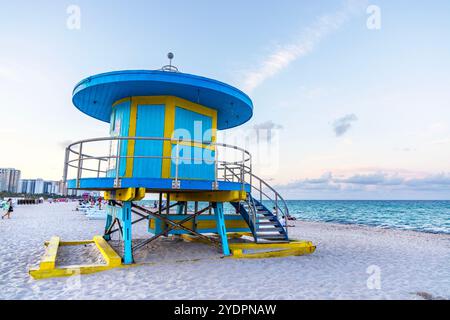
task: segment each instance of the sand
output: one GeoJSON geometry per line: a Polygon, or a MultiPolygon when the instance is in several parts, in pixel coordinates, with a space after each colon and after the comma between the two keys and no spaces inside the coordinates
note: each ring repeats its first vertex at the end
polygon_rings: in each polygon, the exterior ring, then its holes
{"type": "MultiPolygon", "coordinates": [[[[162,239],[149,245],[136,255],[137,260],[148,262],[144,266],[111,270],[94,274],[64,278],[33,280],[28,274],[28,268],[37,265],[44,251],[43,242],[56,234],[64,240],[91,239],[93,235],[102,233],[104,221],[88,220],[81,212],[72,211],[76,204],[66,204],[47,204],[16,207],[11,220],[0,220],[0,299],[419,299],[450,299],[450,236],[358,226],[323,223],[297,222],[291,233],[292,238],[312,240],[317,246],[316,253],[307,256],[250,260],[243,260],[223,258],[214,247],[196,243],[188,243],[172,239],[162,239]]],[[[57,261],[61,264],[82,263],[102,263],[101,257],[95,253],[95,248],[88,247],[64,249],[57,261]]],[[[136,230],[137,237],[146,238],[145,225],[141,224],[136,230]]]]}

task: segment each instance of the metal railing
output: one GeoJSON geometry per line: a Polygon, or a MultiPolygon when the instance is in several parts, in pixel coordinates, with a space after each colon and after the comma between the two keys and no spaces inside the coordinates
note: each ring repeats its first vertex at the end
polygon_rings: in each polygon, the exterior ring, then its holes
{"type": "Polygon", "coordinates": [[[275,210],[274,214],[279,218],[280,214],[284,219],[285,223],[284,227],[287,237],[288,235],[288,219],[290,216],[287,204],[283,197],[275,189],[262,179],[254,174],[251,170],[243,173],[235,166],[224,165],[222,169],[226,172],[223,175],[227,181],[240,181],[241,177],[239,171],[244,177],[249,177],[248,183],[251,187],[251,193],[255,194],[251,198],[246,201],[248,206],[250,207],[249,214],[251,214],[250,218],[254,226],[256,222],[256,206],[254,201],[255,195],[258,199],[262,205],[264,201],[269,201],[274,206],[275,210]]]}
{"type": "Polygon", "coordinates": [[[187,177],[180,177],[180,166],[187,164],[204,164],[213,166],[214,170],[214,188],[217,188],[219,181],[226,181],[222,174],[224,173],[223,167],[229,165],[238,169],[240,178],[238,182],[242,184],[243,191],[245,187],[246,175],[250,175],[251,171],[251,154],[246,150],[236,146],[220,143],[209,142],[181,139],[174,139],[159,137],[104,137],[84,140],[70,144],[66,149],[65,156],[63,179],[65,183],[70,179],[76,179],[76,187],[79,188],[81,179],[88,176],[98,178],[110,176],[115,178],[115,187],[120,187],[120,180],[126,176],[121,172],[127,169],[125,161],[139,159],[157,159],[170,161],[175,168],[174,176],[169,177],[175,182],[173,184],[175,188],[179,186],[179,182],[182,178],[188,180],[193,178],[187,177]],[[126,155],[122,152],[125,142],[128,144],[132,141],[135,145],[137,141],[158,142],[171,144],[171,156],[155,155],[126,155]],[[194,151],[194,156],[190,156],[180,155],[180,151],[184,151],[193,146],[202,146],[202,151],[209,150],[215,154],[204,157],[204,152],[199,158],[194,151]],[[109,152],[99,151],[108,149],[104,145],[99,147],[98,143],[109,143],[109,152]],[[75,168],[75,173],[74,177],[70,177],[69,171],[75,168]],[[90,153],[84,152],[90,145],[90,153]],[[175,152],[172,151],[174,146],[175,152]]]}
{"type": "Polygon", "coordinates": [[[253,179],[256,183],[251,185],[252,191],[254,191],[259,198],[260,203],[263,204],[263,201],[269,201],[273,206],[275,211],[274,213],[279,220],[280,213],[284,220],[284,228],[288,237],[289,233],[288,231],[289,227],[288,218],[290,217],[289,210],[286,202],[282,196],[271,186],[265,181],[252,173],[250,173],[253,179]]]}
{"type": "Polygon", "coordinates": [[[247,204],[252,207],[249,213],[252,224],[256,226],[256,208],[253,198],[263,201],[270,201],[275,209],[277,217],[284,216],[286,234],[288,230],[288,224],[289,210],[286,202],[279,193],[264,180],[253,174],[252,169],[252,158],[250,153],[242,148],[228,144],[181,139],[174,139],[159,137],[101,137],[75,142],[66,147],[63,178],[64,184],[70,179],[76,179],[76,187],[80,188],[80,181],[88,175],[95,178],[114,177],[114,187],[120,188],[121,180],[126,175],[121,173],[126,167],[128,159],[132,161],[139,159],[158,159],[171,161],[171,165],[175,167],[175,175],[170,177],[173,181],[172,186],[175,190],[180,187],[179,180],[189,180],[191,177],[180,177],[180,166],[187,163],[212,165],[214,169],[214,180],[212,189],[217,189],[219,181],[236,182],[241,184],[244,191],[246,184],[250,185],[250,193],[256,195],[251,199],[247,199],[247,204]],[[122,151],[126,142],[128,146],[131,141],[136,145],[136,141],[149,141],[165,143],[170,143],[171,156],[155,155],[125,155],[122,151]],[[200,158],[189,156],[180,156],[181,147],[203,146],[214,152],[213,156],[200,158]],[[68,172],[74,168],[75,172],[73,178],[68,172]],[[175,152],[172,151],[175,146],[175,152]]]}

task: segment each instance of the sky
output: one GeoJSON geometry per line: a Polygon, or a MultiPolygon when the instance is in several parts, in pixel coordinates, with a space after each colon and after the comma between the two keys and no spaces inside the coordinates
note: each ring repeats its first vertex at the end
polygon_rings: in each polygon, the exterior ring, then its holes
{"type": "Polygon", "coordinates": [[[61,179],[65,146],[72,141],[108,135],[108,125],[82,114],[71,104],[71,93],[76,83],[87,76],[107,71],[130,69],[157,69],[167,63],[166,54],[170,51],[176,54],[173,63],[182,71],[216,79],[240,88],[250,96],[254,104],[254,117],[243,126],[220,134],[223,140],[260,128],[273,129],[274,137],[268,151],[257,151],[255,172],[274,184],[288,199],[450,199],[450,1],[356,0],[312,1],[212,1],[202,0],[180,1],[8,1],[0,0],[0,7],[0,118],[0,166],[21,169],[23,178],[61,179]]]}

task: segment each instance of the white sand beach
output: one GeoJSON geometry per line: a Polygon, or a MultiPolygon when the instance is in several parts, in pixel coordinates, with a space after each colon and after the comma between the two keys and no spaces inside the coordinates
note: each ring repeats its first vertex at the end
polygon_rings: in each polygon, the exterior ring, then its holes
{"type": "MultiPolygon", "coordinates": [[[[45,250],[43,242],[56,234],[63,240],[91,239],[95,234],[102,234],[104,221],[86,219],[81,213],[73,211],[74,204],[45,204],[33,206],[17,206],[11,220],[0,220],[0,299],[450,299],[450,235],[441,235],[324,223],[296,222],[296,227],[290,229],[292,238],[310,240],[317,244],[317,250],[312,255],[282,258],[241,260],[221,257],[215,248],[202,244],[160,239],[139,253],[136,258],[150,263],[136,267],[110,270],[94,274],[63,278],[34,280],[27,274],[30,266],[36,266],[45,250]],[[381,289],[368,289],[367,282],[369,276],[367,268],[374,265],[380,270],[381,289]]],[[[83,247],[70,253],[84,252],[88,263],[102,263],[94,248],[83,247]]],[[[80,258],[67,256],[68,252],[62,251],[57,263],[63,264],[80,262],[80,258]]],[[[139,237],[148,237],[142,224],[136,229],[139,237]]]]}

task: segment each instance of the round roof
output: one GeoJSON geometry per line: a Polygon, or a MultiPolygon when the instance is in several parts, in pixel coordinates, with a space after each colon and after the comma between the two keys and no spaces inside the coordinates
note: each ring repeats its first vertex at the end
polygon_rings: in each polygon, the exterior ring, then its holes
{"type": "Polygon", "coordinates": [[[73,104],[82,112],[92,117],[106,122],[110,122],[110,115],[113,103],[121,99],[133,96],[146,96],[169,95],[174,96],[200,104],[218,111],[218,129],[225,129],[237,126],[246,122],[253,116],[253,105],[251,99],[244,93],[238,89],[227,84],[211,79],[189,74],[174,72],[142,70],[127,70],[104,73],[88,77],[77,84],[73,92],[73,104]]]}

